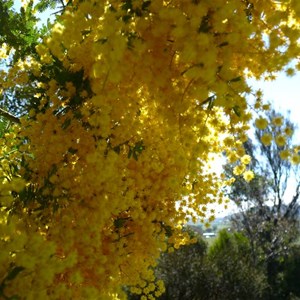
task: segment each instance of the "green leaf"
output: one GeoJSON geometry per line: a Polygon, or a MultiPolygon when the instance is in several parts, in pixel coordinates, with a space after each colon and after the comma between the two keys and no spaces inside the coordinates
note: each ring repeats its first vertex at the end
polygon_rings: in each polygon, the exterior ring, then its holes
{"type": "Polygon", "coordinates": [[[241,117],[240,107],[239,106],[235,106],[234,105],[233,110],[238,117],[241,117]]]}
{"type": "Polygon", "coordinates": [[[198,30],[199,33],[208,33],[212,27],[211,26],[209,23],[209,19],[210,19],[208,15],[206,16],[205,16],[202,18],[200,26],[198,30]]]}
{"type": "Polygon", "coordinates": [[[134,148],[135,151],[139,153],[141,153],[145,148],[144,144],[143,146],[143,141],[138,141],[140,142],[137,142],[134,148]]]}
{"type": "Polygon", "coordinates": [[[151,5],[151,1],[149,0],[144,1],[146,0],[144,0],[142,6],[142,10],[147,10],[150,5],[151,5]]]}
{"type": "Polygon", "coordinates": [[[128,219],[130,219],[129,217],[127,218],[119,218],[114,220],[114,226],[117,228],[122,228],[128,219]]]}
{"type": "Polygon", "coordinates": [[[138,160],[138,156],[136,152],[133,152],[133,158],[137,161],[138,160]]]}
{"type": "Polygon", "coordinates": [[[68,152],[72,154],[76,154],[78,151],[79,150],[71,147],[68,149],[68,152]]]}
{"type": "Polygon", "coordinates": [[[207,106],[208,110],[211,110],[213,108],[214,104],[214,98],[210,100],[208,104],[208,108],[207,106]]]}
{"type": "Polygon", "coordinates": [[[71,122],[71,118],[67,118],[63,123],[61,126],[64,131],[66,129],[70,126],[71,122]]]}
{"type": "Polygon", "coordinates": [[[133,151],[131,147],[129,149],[128,155],[128,159],[131,158],[133,151]]]}
{"type": "Polygon", "coordinates": [[[220,48],[226,46],[230,44],[227,42],[222,42],[222,43],[217,46],[220,47],[220,48]]]}
{"type": "Polygon", "coordinates": [[[229,83],[236,82],[238,82],[242,80],[242,76],[239,76],[234,78],[230,80],[229,79],[229,83]]]}
{"type": "Polygon", "coordinates": [[[215,99],[215,95],[213,95],[209,97],[200,103],[200,106],[202,106],[206,104],[208,104],[208,108],[211,109],[212,107],[213,102],[215,99]]]}
{"type": "Polygon", "coordinates": [[[6,277],[5,280],[10,280],[8,281],[15,279],[18,274],[25,269],[25,268],[21,266],[17,266],[13,268],[6,277]]]}
{"type": "Polygon", "coordinates": [[[131,156],[136,160],[138,160],[138,157],[142,152],[145,148],[144,143],[143,145],[143,141],[140,141],[136,143],[133,147],[131,145],[129,148],[128,158],[132,157],[131,156]]]}
{"type": "Polygon", "coordinates": [[[162,224],[162,228],[163,228],[167,237],[171,237],[173,233],[172,227],[169,225],[162,224]]]}
{"type": "Polygon", "coordinates": [[[46,10],[50,8],[51,9],[55,9],[56,5],[56,1],[54,0],[43,0],[41,1],[37,1],[39,2],[35,5],[35,9],[37,9],[40,13],[45,11],[46,10]]]}
{"type": "Polygon", "coordinates": [[[119,154],[121,149],[120,145],[117,145],[119,146],[115,146],[113,149],[115,153],[116,152],[118,154],[119,154]]]}

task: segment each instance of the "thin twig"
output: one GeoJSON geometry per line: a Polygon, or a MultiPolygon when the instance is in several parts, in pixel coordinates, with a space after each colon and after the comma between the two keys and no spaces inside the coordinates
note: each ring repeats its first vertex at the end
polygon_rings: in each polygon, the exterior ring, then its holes
{"type": "Polygon", "coordinates": [[[6,111],[1,108],[0,109],[0,116],[1,116],[5,118],[14,123],[20,124],[21,123],[19,118],[18,118],[6,111]]]}
{"type": "Polygon", "coordinates": [[[64,4],[63,0],[60,0],[60,2],[63,8],[65,8],[65,4],[64,4]]]}

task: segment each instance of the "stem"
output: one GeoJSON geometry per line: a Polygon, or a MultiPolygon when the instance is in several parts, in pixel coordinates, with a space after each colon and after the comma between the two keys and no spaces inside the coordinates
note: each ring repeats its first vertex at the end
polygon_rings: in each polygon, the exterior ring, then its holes
{"type": "Polygon", "coordinates": [[[63,8],[65,8],[65,5],[63,0],[60,0],[60,2],[63,8]]]}
{"type": "Polygon", "coordinates": [[[20,124],[21,123],[19,118],[18,118],[6,111],[1,108],[0,109],[0,116],[1,116],[5,118],[14,123],[20,124]]]}

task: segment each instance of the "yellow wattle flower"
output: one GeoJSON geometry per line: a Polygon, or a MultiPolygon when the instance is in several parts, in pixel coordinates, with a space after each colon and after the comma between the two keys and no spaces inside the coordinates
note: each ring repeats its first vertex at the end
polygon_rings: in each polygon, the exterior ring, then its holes
{"type": "Polygon", "coordinates": [[[262,134],[261,141],[265,146],[267,146],[271,145],[271,144],[273,140],[273,139],[272,135],[268,134],[264,134],[263,136],[262,134]]]}
{"type": "Polygon", "coordinates": [[[253,171],[249,170],[247,172],[246,170],[243,174],[243,178],[248,182],[249,182],[254,178],[254,174],[253,171]]]}
{"type": "Polygon", "coordinates": [[[267,119],[266,119],[262,117],[259,118],[255,120],[255,125],[258,129],[263,130],[267,128],[268,124],[268,123],[267,119]]]}

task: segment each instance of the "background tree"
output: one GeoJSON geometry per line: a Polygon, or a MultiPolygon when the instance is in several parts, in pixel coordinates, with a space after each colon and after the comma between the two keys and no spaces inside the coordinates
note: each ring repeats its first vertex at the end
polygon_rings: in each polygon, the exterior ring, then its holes
{"type": "Polygon", "coordinates": [[[265,292],[268,286],[266,277],[262,269],[254,265],[251,261],[251,256],[252,254],[249,239],[241,233],[229,233],[226,229],[219,232],[218,238],[214,242],[209,249],[208,254],[209,261],[215,273],[215,285],[210,299],[222,299],[226,300],[235,299],[243,299],[247,300],[258,299],[265,299],[265,292]]]}
{"type": "Polygon", "coordinates": [[[292,299],[296,299],[300,297],[300,290],[297,278],[299,278],[300,274],[300,249],[299,245],[296,245],[296,246],[292,248],[288,257],[283,263],[282,269],[283,277],[284,275],[283,282],[284,284],[282,289],[285,293],[286,298],[290,297],[292,299]]]}
{"type": "MultiPolygon", "coordinates": [[[[245,143],[245,153],[251,157],[250,167],[255,173],[254,179],[248,183],[239,176],[234,176],[235,180],[229,192],[229,197],[238,206],[238,213],[233,215],[231,219],[235,229],[243,232],[249,239],[252,250],[252,258],[254,265],[265,264],[267,271],[269,283],[274,290],[270,292],[272,299],[283,297],[280,293],[276,296],[276,290],[280,285],[280,262],[288,257],[294,242],[298,239],[299,227],[299,190],[300,186],[299,175],[299,169],[294,160],[298,160],[298,147],[292,146],[295,126],[289,119],[274,111],[268,111],[264,117],[260,116],[256,121],[255,142],[250,140],[245,143]],[[295,153],[290,156],[285,147],[294,147],[295,153]],[[291,197],[291,186],[295,192],[291,197]]],[[[234,175],[234,168],[231,164],[224,167],[229,176],[234,175]]]]}
{"type": "MultiPolygon", "coordinates": [[[[199,235],[197,238],[197,243],[183,246],[171,252],[162,254],[155,269],[156,275],[164,281],[166,291],[157,299],[164,300],[202,300],[217,300],[244,299],[248,300],[259,299],[264,299],[264,293],[268,286],[266,277],[262,268],[258,268],[251,263],[251,249],[248,238],[239,233],[230,233],[225,230],[222,230],[212,245],[208,248],[207,244],[199,235]]],[[[128,299],[139,299],[130,294],[128,299]]]]}
{"type": "MultiPolygon", "coordinates": [[[[200,237],[196,235],[197,241],[195,244],[186,245],[179,248],[170,253],[163,253],[158,261],[158,265],[155,271],[158,277],[164,281],[166,291],[159,299],[163,300],[176,299],[207,299],[213,288],[213,282],[208,279],[215,275],[210,271],[206,260],[207,245],[200,237]]],[[[195,237],[195,234],[191,234],[195,237]]]]}

